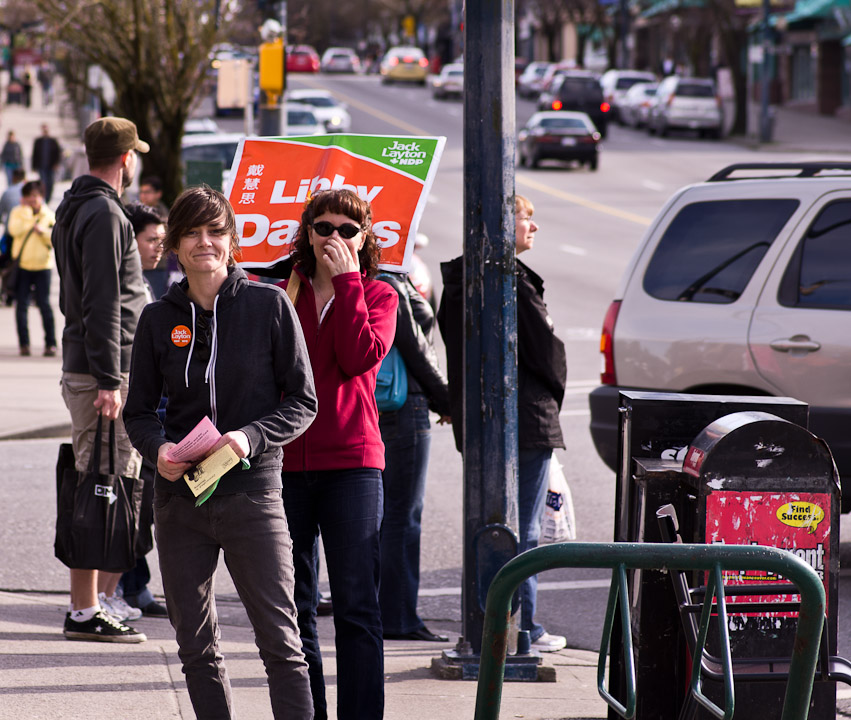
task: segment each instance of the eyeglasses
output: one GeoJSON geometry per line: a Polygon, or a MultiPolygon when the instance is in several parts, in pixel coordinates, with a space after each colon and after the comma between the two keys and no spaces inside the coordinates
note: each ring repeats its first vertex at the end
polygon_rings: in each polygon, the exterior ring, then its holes
{"type": "Polygon", "coordinates": [[[344,223],[337,227],[330,222],[324,221],[313,223],[312,227],[317,234],[323,237],[328,237],[332,235],[335,230],[339,233],[340,237],[346,239],[351,239],[361,232],[361,228],[353,223],[344,223]]]}

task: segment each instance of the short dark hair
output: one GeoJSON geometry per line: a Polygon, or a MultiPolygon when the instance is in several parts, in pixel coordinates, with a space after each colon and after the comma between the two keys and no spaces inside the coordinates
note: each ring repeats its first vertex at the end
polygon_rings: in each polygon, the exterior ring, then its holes
{"type": "Polygon", "coordinates": [[[195,228],[223,221],[225,231],[231,236],[229,265],[235,264],[234,256],[238,253],[239,248],[234,211],[226,197],[220,192],[205,184],[188,188],[178,197],[169,213],[167,232],[163,247],[165,254],[172,250],[176,255],[182,237],[195,228]]]}
{"type": "Polygon", "coordinates": [[[26,177],[26,172],[23,168],[15,168],[12,172],[12,183],[16,184],[23,181],[26,177]]]}
{"type": "Polygon", "coordinates": [[[371,205],[349,189],[335,189],[316,192],[305,205],[302,215],[301,222],[291,249],[292,260],[311,278],[316,270],[316,259],[309,241],[309,230],[315,218],[327,212],[343,215],[355,221],[360,227],[364,236],[364,244],[358,254],[361,269],[369,277],[373,277],[377,274],[380,251],[372,226],[371,205]]]}
{"type": "Polygon", "coordinates": [[[26,183],[22,186],[22,192],[21,190],[22,197],[29,197],[37,194],[44,197],[45,193],[45,188],[41,180],[34,180],[26,183]]]}
{"type": "Polygon", "coordinates": [[[136,235],[149,225],[154,224],[154,225],[165,224],[166,220],[162,216],[155,208],[139,203],[133,203],[126,206],[134,232],[136,235]]]}
{"type": "Polygon", "coordinates": [[[139,182],[139,187],[147,185],[151,187],[158,192],[163,192],[163,182],[158,176],[154,175],[147,175],[149,176],[142,177],[139,182]]]}

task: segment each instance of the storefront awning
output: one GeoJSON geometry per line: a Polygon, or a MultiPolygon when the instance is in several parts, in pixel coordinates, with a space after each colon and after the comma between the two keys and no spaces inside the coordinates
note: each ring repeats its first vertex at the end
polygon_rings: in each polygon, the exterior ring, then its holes
{"type": "Polygon", "coordinates": [[[809,19],[816,19],[825,17],[831,14],[836,9],[848,9],[851,5],[851,0],[798,0],[794,9],[789,13],[785,17],[787,24],[809,19]]]}
{"type": "Polygon", "coordinates": [[[700,8],[705,7],[706,0],[657,0],[641,13],[639,17],[644,18],[650,18],[660,14],[688,8],[700,8]]]}

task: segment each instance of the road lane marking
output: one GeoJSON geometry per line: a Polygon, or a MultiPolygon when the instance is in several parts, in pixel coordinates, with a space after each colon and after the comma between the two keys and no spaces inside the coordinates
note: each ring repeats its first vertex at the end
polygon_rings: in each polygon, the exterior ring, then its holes
{"type": "MultiPolygon", "coordinates": [[[[538,582],[538,591],[561,590],[574,590],[610,588],[610,579],[597,579],[595,580],[555,581],[549,582],[538,582]]],[[[445,588],[419,588],[419,597],[461,596],[461,587],[447,587],[445,588]]]]}
{"type": "Polygon", "coordinates": [[[575,255],[580,256],[585,256],[589,253],[585,249],[580,247],[564,244],[559,246],[560,250],[566,253],[575,255]]]}
{"type": "Polygon", "coordinates": [[[552,196],[592,210],[635,223],[646,227],[651,224],[652,219],[622,210],[553,188],[537,181],[531,179],[525,174],[516,174],[516,182],[552,196]]]}
{"type": "Polygon", "coordinates": [[[643,180],[641,184],[645,187],[651,190],[658,191],[663,191],[665,188],[663,184],[654,181],[648,180],[643,180]]]}

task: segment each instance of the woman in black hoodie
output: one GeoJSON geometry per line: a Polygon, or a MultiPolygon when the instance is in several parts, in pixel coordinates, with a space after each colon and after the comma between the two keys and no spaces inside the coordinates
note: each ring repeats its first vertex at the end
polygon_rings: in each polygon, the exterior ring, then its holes
{"type": "Polygon", "coordinates": [[[313,711],[307,671],[296,622],[292,546],[281,496],[282,446],[299,436],[315,418],[317,404],[311,368],[299,322],[285,293],[273,285],[250,282],[233,260],[237,245],[234,212],[223,195],[205,186],[189,188],[178,198],[170,214],[164,251],[174,250],[187,278],[171,286],[164,298],[145,307],[134,340],[129,393],[123,416],[132,444],[157,468],[154,504],[156,538],[169,617],[174,627],[190,697],[198,718],[232,717],[231,687],[218,645],[219,630],[213,590],[220,549],[251,621],[266,670],[274,718],[313,718],[313,711]],[[207,416],[223,435],[210,453],[227,444],[245,461],[224,474],[211,497],[199,506],[183,477],[192,465],[170,460],[168,452],[207,416]],[[163,425],[156,410],[162,393],[169,397],[163,425]]]}

